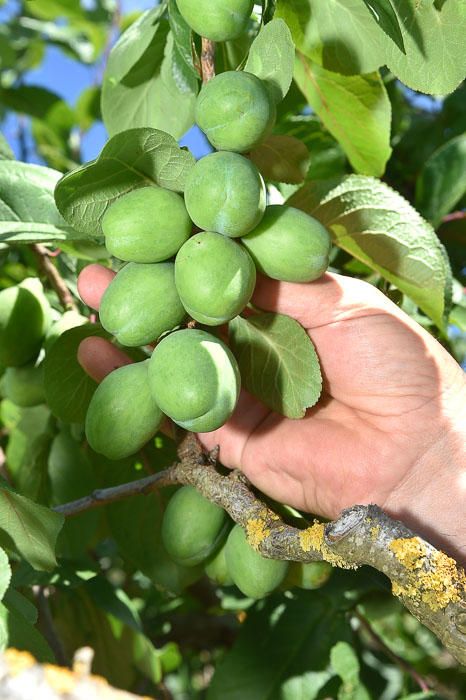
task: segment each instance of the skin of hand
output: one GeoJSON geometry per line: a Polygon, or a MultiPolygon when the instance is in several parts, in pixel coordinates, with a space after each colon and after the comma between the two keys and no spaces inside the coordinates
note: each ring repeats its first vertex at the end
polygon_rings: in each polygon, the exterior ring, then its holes
{"type": "MultiPolygon", "coordinates": [[[[444,548],[459,560],[464,558],[466,547],[465,497],[466,493],[466,374],[440,343],[376,289],[364,281],[329,273],[311,284],[292,284],[259,277],[252,302],[260,309],[291,315],[307,330],[319,354],[324,380],[324,393],[317,406],[309,410],[303,420],[291,420],[275,414],[243,390],[237,408],[231,419],[219,430],[199,436],[207,449],[220,445],[220,460],[228,467],[241,469],[254,485],[270,497],[304,511],[335,519],[343,508],[357,504],[376,503],[394,517],[398,517],[437,546],[444,548]]],[[[123,352],[101,338],[86,338],[79,347],[78,358],[85,370],[98,381],[113,369],[130,361],[123,352]]],[[[83,301],[95,310],[114,273],[98,265],[90,265],[82,271],[77,284],[83,301]]]]}

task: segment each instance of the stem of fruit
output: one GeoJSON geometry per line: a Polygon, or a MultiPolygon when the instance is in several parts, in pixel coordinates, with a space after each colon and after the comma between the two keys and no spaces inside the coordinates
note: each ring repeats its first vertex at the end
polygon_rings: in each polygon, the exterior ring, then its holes
{"type": "Polygon", "coordinates": [[[214,61],[215,55],[215,50],[216,46],[214,42],[202,36],[201,45],[201,56],[202,78],[203,83],[206,83],[214,77],[215,77],[215,65],[214,61]]]}
{"type": "Polygon", "coordinates": [[[358,505],[344,510],[337,519],[326,524],[316,521],[310,524],[303,520],[303,529],[289,525],[257,496],[243,475],[235,471],[226,476],[219,473],[214,463],[218,452],[206,455],[194,433],[186,433],[179,443],[178,450],[179,461],[164,471],[134,482],[95,492],[89,496],[54,508],[67,517],[132,495],[147,493],[159,487],[178,483],[192,485],[209,500],[224,508],[235,522],[245,528],[250,544],[265,557],[283,560],[307,562],[325,560],[337,567],[352,569],[368,565],[384,573],[392,581],[392,590],[414,616],[435,633],[454,657],[466,665],[466,573],[454,560],[435,548],[401,523],[390,518],[377,505],[358,505]]]}
{"type": "Polygon", "coordinates": [[[38,261],[38,265],[40,270],[47,278],[55,291],[64,310],[72,310],[77,311],[77,307],[71,293],[56,267],[50,259],[48,251],[46,247],[40,244],[32,244],[31,248],[38,261]]]}

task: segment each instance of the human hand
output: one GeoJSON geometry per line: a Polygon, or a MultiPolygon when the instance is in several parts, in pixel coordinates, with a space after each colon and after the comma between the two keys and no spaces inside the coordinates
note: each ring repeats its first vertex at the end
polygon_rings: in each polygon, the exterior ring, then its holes
{"type": "MultiPolygon", "coordinates": [[[[321,401],[300,420],[291,420],[273,413],[243,390],[233,417],[219,430],[199,436],[206,447],[220,446],[220,460],[227,466],[241,469],[255,486],[271,497],[300,509],[332,518],[337,516],[342,508],[355,504],[376,503],[393,515],[422,530],[432,540],[456,549],[464,540],[464,498],[466,486],[465,445],[466,382],[464,373],[456,362],[438,342],[371,285],[348,277],[328,274],[312,284],[292,284],[259,278],[253,301],[261,309],[288,314],[298,320],[312,338],[320,358],[324,379],[324,392],[321,401]]],[[[83,367],[98,380],[114,368],[130,361],[122,352],[103,339],[89,337],[80,346],[79,359],[83,367]]],[[[91,265],[81,273],[78,283],[79,292],[86,303],[96,309],[113,273],[97,265],[91,265]]]]}

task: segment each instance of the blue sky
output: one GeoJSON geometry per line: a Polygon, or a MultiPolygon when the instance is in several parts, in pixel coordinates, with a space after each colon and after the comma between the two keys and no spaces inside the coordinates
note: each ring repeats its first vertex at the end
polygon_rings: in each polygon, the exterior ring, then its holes
{"type": "MultiPolygon", "coordinates": [[[[29,85],[37,85],[48,89],[56,93],[73,106],[80,94],[85,88],[98,82],[102,72],[102,65],[88,66],[73,59],[54,46],[48,46],[43,62],[35,69],[28,72],[25,76],[24,82],[29,85]]],[[[108,137],[102,123],[96,123],[84,136],[82,142],[82,153],[84,161],[91,160],[97,156],[108,137]]],[[[197,159],[211,151],[204,135],[195,126],[179,142],[189,147],[197,159]]],[[[3,124],[1,129],[15,152],[19,157],[17,139],[18,125],[16,115],[10,115],[3,124]]],[[[123,14],[137,10],[143,10],[154,6],[154,0],[121,0],[123,14]]],[[[17,3],[13,0],[7,0],[6,4],[0,8],[0,22],[4,21],[16,11],[17,3]]],[[[36,156],[32,154],[31,160],[39,162],[36,156]]],[[[28,145],[32,153],[33,147],[32,141],[28,145]]]]}

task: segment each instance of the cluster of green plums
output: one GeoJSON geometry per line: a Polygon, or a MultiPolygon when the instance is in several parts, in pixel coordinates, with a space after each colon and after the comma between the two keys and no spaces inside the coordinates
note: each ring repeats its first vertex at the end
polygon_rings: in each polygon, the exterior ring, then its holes
{"type": "MultiPolygon", "coordinates": [[[[221,586],[236,585],[245,596],[252,598],[263,598],[276,589],[286,590],[296,586],[309,590],[318,588],[325,584],[332,572],[332,567],[326,562],[313,562],[307,564],[274,560],[263,557],[248,542],[244,531],[239,525],[235,525],[223,509],[207,500],[196,490],[189,486],[183,486],[177,490],[170,500],[165,511],[162,526],[162,540],[166,551],[176,565],[198,574],[204,571],[213,582],[221,586]]],[[[181,578],[190,579],[186,576],[181,578]]]]}
{"type": "Polygon", "coordinates": [[[243,154],[266,137],[275,122],[275,106],[264,83],[254,75],[240,71],[223,72],[201,88],[196,107],[196,120],[217,151],[199,160],[188,174],[183,195],[158,186],[144,186],[123,195],[110,204],[101,221],[108,252],[125,263],[103,294],[100,310],[101,325],[123,346],[134,347],[157,343],[150,359],[112,372],[99,386],[90,404],[85,429],[91,447],[115,460],[134,453],[156,434],[165,415],[182,427],[195,432],[211,432],[221,427],[232,414],[239,396],[240,376],[236,360],[226,344],[209,329],[223,325],[241,313],[250,301],[256,284],[256,270],[276,280],[307,283],[320,277],[329,265],[330,235],[318,221],[300,210],[284,205],[267,205],[266,186],[256,166],[243,154]],[[188,319],[194,319],[198,327],[186,327],[188,319]],[[193,223],[200,231],[193,234],[193,223]]]}
{"type": "Polygon", "coordinates": [[[0,294],[0,395],[23,408],[35,406],[45,402],[45,396],[43,380],[43,358],[58,337],[69,328],[85,323],[87,318],[73,311],[66,312],[61,316],[52,309],[44,293],[40,281],[36,278],[27,278],[19,284],[3,289],[0,294]]]}

